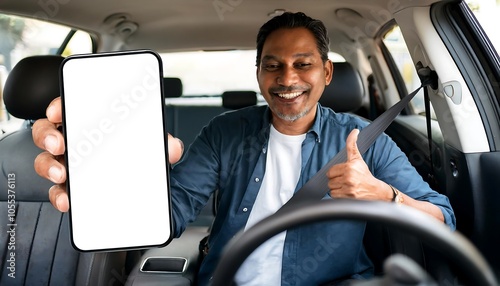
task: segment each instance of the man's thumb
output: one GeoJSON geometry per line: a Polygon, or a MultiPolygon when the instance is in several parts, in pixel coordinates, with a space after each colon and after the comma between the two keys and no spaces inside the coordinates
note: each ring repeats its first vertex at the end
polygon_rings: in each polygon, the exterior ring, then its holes
{"type": "Polygon", "coordinates": [[[357,129],[353,129],[349,135],[346,140],[346,145],[347,161],[350,161],[355,159],[359,159],[362,157],[358,149],[357,144],[358,135],[360,131],[357,129]]]}

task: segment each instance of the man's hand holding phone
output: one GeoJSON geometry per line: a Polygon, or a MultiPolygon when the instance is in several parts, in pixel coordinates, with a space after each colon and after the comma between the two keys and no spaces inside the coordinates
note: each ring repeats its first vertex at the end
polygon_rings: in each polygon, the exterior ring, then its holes
{"type": "MultiPolygon", "coordinates": [[[[65,147],[62,133],[58,128],[62,123],[62,113],[61,98],[58,97],[51,102],[47,109],[47,119],[43,119],[37,120],[33,126],[32,132],[34,143],[40,148],[45,151],[37,156],[34,163],[35,170],[39,175],[52,181],[55,185],[49,191],[49,198],[53,206],[58,210],[66,213],[69,209],[69,200],[66,191],[66,168],[64,158],[65,147]]],[[[184,150],[183,142],[178,138],[173,137],[171,134],[168,134],[168,149],[169,163],[174,164],[180,160],[184,150]]]]}
{"type": "Polygon", "coordinates": [[[72,244],[75,248],[82,251],[96,251],[138,248],[166,245],[172,238],[172,233],[168,162],[176,163],[182,155],[182,142],[172,137],[166,130],[163,90],[162,60],[154,51],[139,51],[78,55],[66,58],[61,65],[61,97],[54,100],[47,109],[47,119],[37,121],[33,128],[33,138],[36,145],[46,151],[40,154],[35,161],[35,172],[57,184],[49,190],[50,201],[60,211],[69,211],[72,244]]]}

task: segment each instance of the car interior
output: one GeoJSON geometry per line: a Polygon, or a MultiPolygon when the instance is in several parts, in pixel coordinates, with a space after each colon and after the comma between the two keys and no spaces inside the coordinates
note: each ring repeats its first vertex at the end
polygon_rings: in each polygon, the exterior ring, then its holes
{"type": "MultiPolygon", "coordinates": [[[[334,70],[332,84],[327,85],[319,103],[336,111],[350,113],[370,122],[420,85],[416,66],[428,67],[438,75],[437,87],[422,90],[396,118],[385,132],[393,139],[432,188],[448,197],[456,215],[458,232],[470,241],[488,263],[482,267],[500,278],[499,216],[497,211],[500,158],[500,59],[497,53],[499,40],[490,28],[477,20],[487,14],[500,17],[500,3],[496,1],[407,1],[377,0],[373,1],[319,0],[312,3],[303,0],[271,1],[194,0],[190,1],[71,1],[53,0],[28,3],[12,0],[0,2],[0,42],[23,42],[15,45],[0,44],[0,82],[0,222],[1,267],[0,285],[197,285],[196,274],[203,255],[203,242],[210,233],[210,228],[218,207],[217,191],[182,235],[165,247],[112,252],[79,252],[71,246],[68,213],[60,213],[50,205],[47,193],[52,183],[36,174],[33,165],[34,159],[42,150],[34,145],[31,131],[34,121],[44,117],[49,103],[60,94],[60,65],[66,56],[73,54],[148,49],[158,52],[164,60],[164,91],[167,132],[183,140],[186,150],[200,131],[213,118],[225,112],[265,103],[255,82],[255,62],[246,65],[251,78],[243,78],[240,73],[225,70],[226,66],[244,69],[232,57],[235,51],[250,51],[251,60],[255,60],[255,37],[260,26],[269,19],[286,11],[301,11],[324,22],[328,30],[334,70]],[[57,44],[49,43],[50,36],[41,32],[42,27],[21,19],[29,19],[63,26],[68,29],[58,37],[57,44]],[[221,87],[211,83],[212,74],[234,84],[221,87]],[[24,33],[12,36],[20,24],[24,33]],[[210,56],[218,53],[224,55],[211,62],[210,56]],[[201,62],[194,53],[203,50],[201,62]],[[85,45],[76,37],[85,34],[85,45]],[[32,45],[46,48],[28,48],[32,45]]],[[[451,257],[413,235],[378,222],[367,223],[364,243],[379,278],[385,275],[384,261],[392,254],[399,253],[411,258],[440,285],[470,285],[468,274],[458,270],[451,257]]]]}

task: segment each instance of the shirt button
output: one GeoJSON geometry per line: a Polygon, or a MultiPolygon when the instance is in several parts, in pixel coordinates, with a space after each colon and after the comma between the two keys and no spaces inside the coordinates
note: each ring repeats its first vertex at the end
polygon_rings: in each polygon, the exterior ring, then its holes
{"type": "Polygon", "coordinates": [[[247,212],[249,210],[247,208],[243,208],[243,212],[247,212]]]}
{"type": "Polygon", "coordinates": [[[262,151],[265,155],[266,152],[266,148],[263,148],[262,151]]]}
{"type": "Polygon", "coordinates": [[[259,182],[260,180],[257,176],[255,179],[255,182],[259,182]]]}

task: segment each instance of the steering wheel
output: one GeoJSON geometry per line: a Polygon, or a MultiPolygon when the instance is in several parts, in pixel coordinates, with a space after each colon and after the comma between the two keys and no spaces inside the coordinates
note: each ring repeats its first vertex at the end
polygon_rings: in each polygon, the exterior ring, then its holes
{"type": "Polygon", "coordinates": [[[466,274],[472,284],[477,285],[498,285],[495,275],[486,261],[474,245],[458,232],[451,232],[447,226],[431,218],[426,214],[409,207],[378,201],[368,201],[344,199],[337,199],[333,200],[322,200],[318,202],[304,203],[290,211],[279,212],[259,222],[245,232],[238,233],[227,245],[213,275],[212,286],[228,285],[228,281],[233,281],[234,276],[246,258],[260,245],[273,236],[292,227],[314,222],[327,221],[335,219],[347,219],[378,222],[397,228],[415,236],[442,254],[446,254],[451,260],[456,262],[456,266],[466,274]]]}

